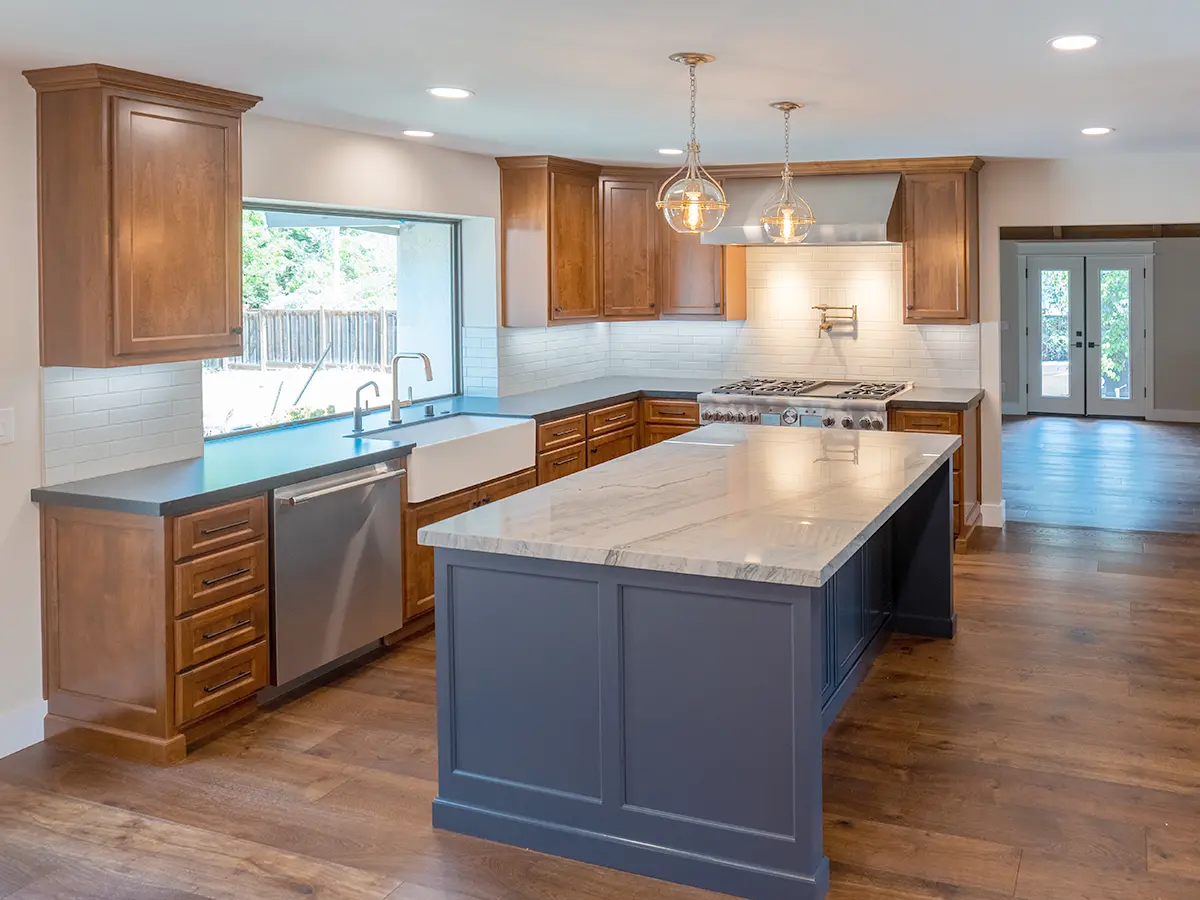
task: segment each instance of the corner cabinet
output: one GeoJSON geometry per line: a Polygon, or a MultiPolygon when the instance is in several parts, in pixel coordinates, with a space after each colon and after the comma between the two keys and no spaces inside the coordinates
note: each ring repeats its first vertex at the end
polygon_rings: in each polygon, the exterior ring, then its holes
{"type": "Polygon", "coordinates": [[[497,159],[500,170],[500,223],[502,300],[506,327],[541,326],[553,323],[596,319],[601,315],[599,249],[600,198],[599,167],[555,157],[513,157],[497,159]]]}
{"type": "Polygon", "coordinates": [[[603,313],[606,318],[653,318],[657,316],[659,285],[659,227],[662,217],[656,206],[658,183],[650,178],[601,177],[601,209],[603,313]]]}
{"type": "Polygon", "coordinates": [[[976,160],[971,168],[964,171],[908,173],[903,178],[904,228],[904,324],[971,324],[979,321],[979,275],[978,166],[981,162],[976,160]]]}
{"type": "Polygon", "coordinates": [[[38,95],[38,150],[41,361],[44,366],[112,367],[236,355],[242,350],[241,255],[241,115],[259,102],[257,97],[99,65],[84,65],[25,72],[38,95]]]}

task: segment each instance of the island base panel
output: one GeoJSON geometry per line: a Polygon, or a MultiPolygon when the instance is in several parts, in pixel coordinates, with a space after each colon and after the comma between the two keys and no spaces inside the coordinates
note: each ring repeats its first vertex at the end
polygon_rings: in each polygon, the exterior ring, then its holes
{"type": "Polygon", "coordinates": [[[949,461],[937,470],[897,512],[891,520],[894,534],[894,581],[896,596],[896,631],[906,634],[952,639],[956,630],[952,557],[947,557],[947,548],[953,548],[953,509],[951,491],[951,469],[949,461]]]}

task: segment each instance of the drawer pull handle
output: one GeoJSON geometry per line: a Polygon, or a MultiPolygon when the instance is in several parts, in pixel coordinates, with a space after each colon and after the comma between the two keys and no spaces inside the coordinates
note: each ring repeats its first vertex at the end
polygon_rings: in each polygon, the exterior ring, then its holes
{"type": "Polygon", "coordinates": [[[622,414],[608,417],[605,422],[611,422],[624,420],[628,414],[622,414]]]}
{"type": "Polygon", "coordinates": [[[204,632],[202,636],[204,640],[213,640],[240,629],[251,625],[251,619],[246,619],[235,623],[226,628],[213,632],[204,632]]]}
{"type": "Polygon", "coordinates": [[[218,684],[210,686],[204,686],[203,691],[207,694],[212,694],[246,679],[252,676],[252,671],[243,671],[237,675],[218,684]]]}
{"type": "Polygon", "coordinates": [[[205,587],[210,587],[249,574],[251,569],[244,567],[238,569],[217,577],[210,579],[203,579],[201,584],[205,587]]]}
{"type": "Polygon", "coordinates": [[[671,416],[685,416],[689,414],[686,411],[678,410],[661,409],[656,411],[658,415],[671,416]]]}
{"type": "Polygon", "coordinates": [[[578,460],[578,453],[574,456],[554,462],[553,465],[555,467],[561,466],[578,460]]]}
{"type": "Polygon", "coordinates": [[[245,526],[249,524],[249,518],[210,528],[201,529],[200,533],[203,537],[231,530],[245,526]]]}
{"type": "Polygon", "coordinates": [[[579,433],[578,432],[578,429],[573,428],[565,431],[556,432],[551,436],[556,437],[560,437],[579,433]]]}

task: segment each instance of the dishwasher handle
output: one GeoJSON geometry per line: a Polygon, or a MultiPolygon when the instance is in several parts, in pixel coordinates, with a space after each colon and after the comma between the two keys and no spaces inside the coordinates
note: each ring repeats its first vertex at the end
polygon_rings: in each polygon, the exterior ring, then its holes
{"type": "Polygon", "coordinates": [[[285,498],[282,502],[290,506],[296,506],[317,498],[399,477],[405,474],[405,468],[369,476],[361,479],[317,489],[306,493],[298,494],[285,498]]]}

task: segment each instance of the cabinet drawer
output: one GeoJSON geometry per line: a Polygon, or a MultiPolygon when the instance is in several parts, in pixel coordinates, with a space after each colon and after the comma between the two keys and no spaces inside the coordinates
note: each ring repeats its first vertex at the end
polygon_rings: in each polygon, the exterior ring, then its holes
{"type": "Polygon", "coordinates": [[[174,581],[175,615],[183,615],[258,590],[265,590],[268,582],[267,544],[264,539],[252,543],[211,554],[175,566],[174,581]]]}
{"type": "Polygon", "coordinates": [[[539,452],[555,449],[581,441],[586,438],[586,416],[581,414],[539,425],[537,435],[537,448],[539,452]]]}
{"type": "Polygon", "coordinates": [[[587,434],[589,438],[617,431],[637,423],[636,403],[632,401],[596,410],[587,414],[587,434]]]}
{"type": "Polygon", "coordinates": [[[583,470],[587,464],[587,445],[581,442],[571,446],[539,454],[538,459],[538,483],[543,484],[583,470]]]}
{"type": "Polygon", "coordinates": [[[476,505],[483,505],[506,498],[530,489],[536,486],[538,482],[536,469],[530,469],[485,484],[478,488],[476,505]]]}
{"type": "Polygon", "coordinates": [[[643,447],[648,447],[658,443],[690,432],[696,429],[696,425],[683,425],[648,423],[643,426],[644,441],[643,439],[643,447]]]}
{"type": "Polygon", "coordinates": [[[248,595],[235,598],[192,615],[175,621],[175,645],[176,669],[180,672],[265,637],[268,631],[268,598],[265,589],[248,595]]]}
{"type": "Polygon", "coordinates": [[[266,533],[267,509],[265,495],[240,501],[173,519],[174,547],[174,560],[178,561],[232,546],[262,537],[266,533]]]}
{"type": "Polygon", "coordinates": [[[700,421],[698,403],[690,401],[651,399],[645,399],[643,403],[644,421],[648,423],[674,424],[679,425],[687,424],[698,425],[700,421]]]}
{"type": "Polygon", "coordinates": [[[588,451],[587,466],[595,466],[638,450],[637,427],[630,426],[626,429],[589,440],[587,445],[588,451]]]}
{"type": "Polygon", "coordinates": [[[263,639],[251,645],[220,657],[176,677],[176,724],[180,726],[202,718],[255,693],[267,684],[269,672],[269,656],[267,642],[263,639]]]}
{"type": "Polygon", "coordinates": [[[962,433],[959,413],[952,411],[936,411],[896,409],[892,411],[892,430],[953,435],[962,433]]]}

